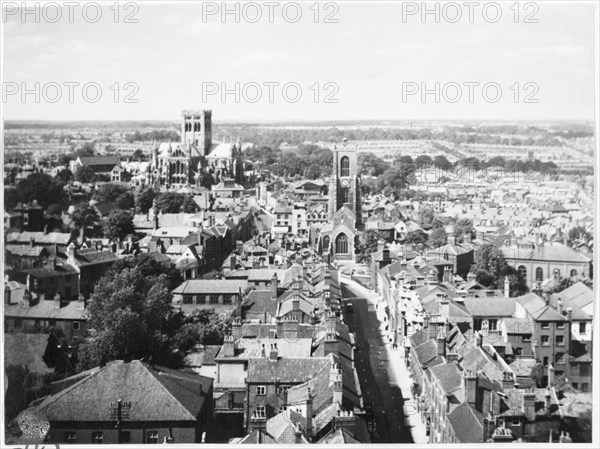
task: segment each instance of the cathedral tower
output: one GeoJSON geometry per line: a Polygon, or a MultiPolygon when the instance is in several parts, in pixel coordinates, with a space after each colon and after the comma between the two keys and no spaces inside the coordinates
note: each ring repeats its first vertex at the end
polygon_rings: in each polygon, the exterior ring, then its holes
{"type": "Polygon", "coordinates": [[[212,111],[210,110],[197,111],[191,110],[185,110],[182,115],[183,115],[181,134],[181,141],[183,146],[193,145],[197,147],[204,156],[209,154],[212,141],[212,132],[211,121],[212,111]]]}

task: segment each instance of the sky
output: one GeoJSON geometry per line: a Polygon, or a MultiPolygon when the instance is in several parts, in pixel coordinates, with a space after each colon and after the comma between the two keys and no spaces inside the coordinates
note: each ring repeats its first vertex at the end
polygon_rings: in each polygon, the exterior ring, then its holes
{"type": "Polygon", "coordinates": [[[113,2],[104,4],[99,18],[95,8],[82,1],[72,11],[72,21],[66,6],[58,20],[56,8],[38,11],[39,17],[10,9],[3,11],[3,86],[4,119],[14,120],[178,120],[183,109],[212,109],[214,121],[341,120],[595,120],[596,3],[520,3],[518,9],[510,8],[513,2],[500,2],[500,13],[483,1],[471,11],[463,4],[428,3],[428,7],[440,13],[422,16],[421,2],[372,2],[323,2],[315,7],[313,2],[276,2],[275,7],[260,1],[243,9],[243,3],[228,3],[229,10],[240,9],[237,21],[234,13],[223,16],[222,2],[143,3],[132,2],[110,9],[113,2]]]}

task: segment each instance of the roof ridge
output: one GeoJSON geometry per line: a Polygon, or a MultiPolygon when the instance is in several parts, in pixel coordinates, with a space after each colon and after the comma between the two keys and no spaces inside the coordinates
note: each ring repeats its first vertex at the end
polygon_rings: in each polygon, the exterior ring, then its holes
{"type": "Polygon", "coordinates": [[[158,373],[155,374],[153,370],[151,370],[140,361],[136,361],[143,367],[147,375],[154,379],[154,381],[158,383],[161,387],[171,398],[175,400],[179,408],[183,409],[188,415],[192,417],[192,419],[196,420],[196,417],[192,415],[192,414],[166,387],[159,379],[158,373]]]}

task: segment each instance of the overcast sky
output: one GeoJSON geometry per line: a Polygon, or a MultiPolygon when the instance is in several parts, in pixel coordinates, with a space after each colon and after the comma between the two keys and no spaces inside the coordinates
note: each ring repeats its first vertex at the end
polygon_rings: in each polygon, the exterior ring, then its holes
{"type": "MultiPolygon", "coordinates": [[[[57,23],[49,23],[42,14],[37,24],[34,16],[9,15],[4,26],[4,119],[178,120],[182,109],[212,108],[215,121],[391,119],[594,120],[595,23],[597,15],[594,4],[537,3],[539,10],[521,5],[517,24],[510,2],[502,3],[502,18],[492,24],[496,10],[475,8],[471,24],[467,7],[463,7],[458,23],[449,23],[458,12],[452,9],[440,10],[440,24],[430,14],[424,23],[419,13],[402,18],[403,4],[371,2],[321,6],[318,24],[308,2],[301,5],[302,17],[293,24],[295,9],[289,5],[284,18],[282,1],[274,10],[273,23],[269,23],[269,6],[259,2],[263,18],[252,24],[257,9],[247,9],[237,24],[233,15],[228,15],[224,24],[219,14],[203,16],[202,4],[189,3],[161,5],[137,3],[139,9],[121,7],[118,23],[114,23],[114,12],[106,6],[96,24],[84,19],[81,6],[75,9],[71,24],[66,8],[57,23]],[[80,86],[94,82],[103,90],[98,103],[86,101],[80,86]],[[403,99],[403,92],[423,87],[435,90],[435,82],[440,82],[440,102],[431,93],[423,100],[418,92],[403,99]],[[240,82],[240,99],[237,103],[234,95],[209,95],[211,89],[234,88],[240,82]],[[39,103],[33,94],[21,97],[22,88],[35,89],[35,82],[41,83],[39,103]],[[481,83],[472,87],[473,103],[469,102],[469,87],[463,83],[481,83]],[[139,23],[122,23],[129,12],[139,23]],[[69,102],[69,88],[64,83],[73,83],[73,103],[69,102]],[[263,83],[281,83],[272,86],[273,102],[269,102],[269,87],[263,83]],[[55,83],[61,86],[62,96],[55,103],[57,92],[55,83]],[[262,98],[256,102],[256,86],[261,86],[262,98]],[[298,101],[293,104],[298,86],[302,91],[298,101]],[[338,23],[324,23],[327,14],[338,23]],[[138,103],[124,103],[127,94],[138,103]],[[527,15],[538,23],[524,23],[527,15]],[[456,101],[459,85],[463,97],[456,101]],[[484,93],[482,84],[492,83],[484,93]],[[337,103],[325,102],[326,95],[337,103]]],[[[89,100],[97,95],[94,86],[87,90],[89,100]]],[[[89,9],[86,18],[93,21],[95,10],[89,9]]],[[[57,12],[48,10],[46,16],[52,20],[57,12]]]]}

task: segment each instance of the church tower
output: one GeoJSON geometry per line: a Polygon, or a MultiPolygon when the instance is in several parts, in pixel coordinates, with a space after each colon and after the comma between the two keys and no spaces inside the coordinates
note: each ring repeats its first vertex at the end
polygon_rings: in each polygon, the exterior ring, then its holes
{"type": "Polygon", "coordinates": [[[183,115],[181,134],[182,147],[187,147],[191,145],[196,146],[204,156],[209,154],[212,141],[212,130],[211,121],[212,111],[210,110],[197,111],[191,110],[184,110],[182,115],[183,115]]]}
{"type": "Polygon", "coordinates": [[[331,219],[336,212],[345,205],[349,209],[353,211],[356,216],[356,226],[360,225],[362,216],[361,208],[360,185],[358,175],[357,146],[349,146],[345,140],[342,146],[335,146],[333,150],[333,173],[330,179],[329,188],[328,216],[331,219]]]}

